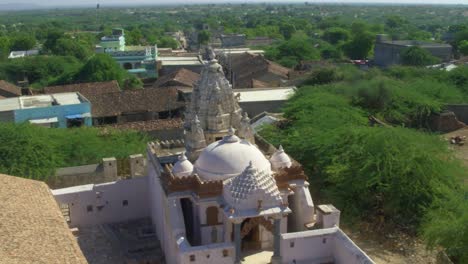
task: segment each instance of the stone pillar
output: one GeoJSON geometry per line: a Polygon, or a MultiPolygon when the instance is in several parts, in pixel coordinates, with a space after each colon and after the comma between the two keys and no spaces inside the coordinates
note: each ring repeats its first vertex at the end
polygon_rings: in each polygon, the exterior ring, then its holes
{"type": "Polygon", "coordinates": [[[273,244],[274,249],[274,253],[271,259],[271,264],[281,264],[282,262],[280,249],[281,235],[281,223],[282,215],[278,215],[280,216],[275,216],[274,221],[274,246],[273,244]]]}
{"type": "Polygon", "coordinates": [[[115,157],[110,157],[112,158],[104,158],[102,159],[103,165],[104,175],[105,179],[111,179],[112,181],[116,179],[117,177],[117,161],[115,157]]]}
{"type": "Polygon", "coordinates": [[[240,264],[241,262],[241,222],[234,222],[234,234],[235,252],[235,264],[240,264]]]}
{"type": "Polygon", "coordinates": [[[144,156],[141,154],[137,154],[133,155],[130,155],[130,165],[131,177],[133,178],[139,176],[146,176],[146,169],[144,156]]]}

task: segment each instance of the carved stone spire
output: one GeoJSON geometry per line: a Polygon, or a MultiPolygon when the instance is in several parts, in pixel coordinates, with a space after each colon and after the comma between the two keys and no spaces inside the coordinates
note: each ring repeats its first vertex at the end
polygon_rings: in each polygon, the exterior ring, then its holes
{"type": "Polygon", "coordinates": [[[244,112],[244,114],[241,121],[240,128],[238,132],[239,136],[244,139],[248,141],[253,144],[255,143],[255,133],[250,123],[250,119],[248,116],[247,112],[244,112]]]}
{"type": "Polygon", "coordinates": [[[208,144],[220,139],[227,134],[228,127],[240,128],[241,110],[235,98],[231,87],[225,76],[221,66],[215,58],[207,62],[201,73],[201,77],[199,81],[193,89],[191,101],[185,116],[185,129],[190,130],[191,122],[196,114],[200,121],[200,125],[203,130],[208,144]]]}
{"type": "Polygon", "coordinates": [[[189,159],[193,161],[197,158],[199,154],[206,146],[206,141],[203,128],[201,127],[201,123],[197,115],[195,115],[193,121],[192,119],[190,130],[185,130],[185,145],[189,159]]]}

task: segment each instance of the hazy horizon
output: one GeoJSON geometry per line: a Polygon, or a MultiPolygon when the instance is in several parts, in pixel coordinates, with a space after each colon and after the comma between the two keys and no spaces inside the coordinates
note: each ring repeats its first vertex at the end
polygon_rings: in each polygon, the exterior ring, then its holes
{"type": "Polygon", "coordinates": [[[351,4],[355,3],[368,4],[420,4],[443,5],[451,4],[456,5],[468,5],[468,0],[444,0],[441,4],[441,0],[308,0],[272,0],[268,1],[262,0],[233,0],[227,1],[221,0],[201,0],[197,1],[183,0],[138,0],[134,1],[128,0],[71,0],[67,1],[59,0],[49,0],[45,3],[44,0],[25,0],[21,1],[4,0],[0,0],[0,6],[5,6],[6,5],[14,7],[15,5],[25,7],[31,4],[31,8],[38,7],[79,7],[93,7],[98,3],[102,6],[127,6],[150,5],[156,5],[169,4],[173,5],[178,4],[205,4],[209,3],[214,4],[218,3],[219,4],[232,3],[236,4],[245,3],[301,3],[308,2],[312,4],[316,3],[351,4]]]}

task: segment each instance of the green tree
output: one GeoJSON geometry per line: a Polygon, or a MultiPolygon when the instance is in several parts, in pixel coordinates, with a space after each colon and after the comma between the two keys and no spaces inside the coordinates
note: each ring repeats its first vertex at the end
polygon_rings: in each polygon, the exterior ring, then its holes
{"type": "Polygon", "coordinates": [[[44,179],[55,174],[55,170],[61,163],[61,157],[54,150],[54,143],[47,139],[43,130],[36,130],[30,125],[26,124],[20,125],[16,125],[8,123],[0,123],[0,136],[2,144],[0,144],[0,172],[12,175],[35,179],[44,179]]]}
{"type": "Polygon", "coordinates": [[[211,33],[210,32],[206,30],[203,30],[198,33],[198,43],[201,44],[208,44],[208,41],[209,43],[211,37],[211,33]]]}
{"type": "Polygon", "coordinates": [[[296,27],[292,24],[290,23],[282,23],[279,28],[280,32],[286,40],[292,39],[291,38],[296,31],[296,27]]]}
{"type": "Polygon", "coordinates": [[[10,45],[11,47],[10,39],[6,36],[0,36],[0,59],[7,58],[10,51],[10,45]]]}
{"type": "Polygon", "coordinates": [[[78,73],[75,77],[76,81],[83,82],[99,82],[115,80],[119,82],[122,87],[124,86],[124,80],[126,79],[127,75],[126,71],[120,67],[114,59],[107,54],[96,54],[86,62],[78,73]]]}
{"type": "Polygon", "coordinates": [[[364,33],[357,34],[353,36],[352,40],[349,41],[345,43],[342,47],[342,48],[344,52],[349,58],[354,59],[363,59],[367,58],[367,57],[371,51],[374,43],[374,35],[368,32],[362,32],[364,33]]]}
{"type": "Polygon", "coordinates": [[[46,39],[43,45],[43,50],[50,52],[56,47],[57,43],[58,40],[64,36],[64,35],[63,31],[57,29],[53,29],[47,33],[46,39]]]}
{"type": "Polygon", "coordinates": [[[414,66],[424,66],[431,65],[436,63],[440,60],[439,59],[433,56],[426,50],[420,47],[416,46],[412,46],[412,47],[405,48],[400,54],[401,61],[403,65],[414,66]]]}
{"type": "Polygon", "coordinates": [[[135,28],[129,31],[126,31],[125,38],[127,44],[130,45],[141,45],[142,43],[143,35],[140,29],[139,28],[135,28]]]}
{"type": "Polygon", "coordinates": [[[20,35],[13,37],[11,40],[11,49],[14,50],[29,50],[33,48],[36,44],[36,40],[33,36],[27,35],[20,35]]]}
{"type": "Polygon", "coordinates": [[[324,32],[323,39],[331,43],[332,44],[336,44],[340,42],[341,41],[346,41],[349,39],[350,35],[349,31],[345,29],[337,27],[333,27],[328,29],[324,32]]]}
{"type": "Polygon", "coordinates": [[[169,48],[176,49],[180,46],[179,45],[178,41],[173,38],[169,36],[161,36],[161,37],[157,39],[156,44],[157,42],[158,47],[163,48],[169,48]]]}
{"type": "Polygon", "coordinates": [[[468,40],[464,40],[459,43],[459,49],[460,53],[461,53],[466,56],[468,56],[468,40]]]}
{"type": "Polygon", "coordinates": [[[52,47],[52,51],[55,55],[68,56],[73,56],[81,60],[83,60],[90,56],[92,52],[89,47],[85,44],[76,39],[65,38],[61,38],[56,41],[56,42],[54,47],[52,47]]]}
{"type": "Polygon", "coordinates": [[[407,24],[407,21],[403,18],[400,16],[392,15],[394,16],[388,16],[385,21],[385,26],[390,29],[395,29],[400,28],[406,24],[407,24]]]}
{"type": "Polygon", "coordinates": [[[465,196],[466,190],[460,189],[456,190],[447,190],[448,196],[437,200],[434,204],[433,208],[429,212],[424,218],[424,222],[421,229],[422,236],[427,241],[430,248],[433,248],[442,246],[447,254],[453,261],[455,263],[468,263],[468,233],[468,203],[465,196]]]}

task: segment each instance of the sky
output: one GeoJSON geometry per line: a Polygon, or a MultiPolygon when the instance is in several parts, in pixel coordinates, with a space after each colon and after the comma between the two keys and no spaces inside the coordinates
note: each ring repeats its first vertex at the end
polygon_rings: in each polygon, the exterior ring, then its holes
{"type": "MultiPolygon", "coordinates": [[[[5,4],[11,5],[12,4],[32,4],[42,6],[71,6],[75,5],[84,6],[89,5],[94,6],[98,1],[102,6],[109,5],[125,5],[154,4],[165,4],[169,3],[174,4],[179,3],[183,4],[196,3],[223,3],[227,2],[234,3],[268,2],[272,3],[285,2],[294,2],[303,3],[307,0],[236,0],[163,0],[66,0],[68,1],[58,0],[0,0],[0,5],[5,4]]],[[[468,0],[308,0],[308,2],[311,3],[380,3],[405,4],[463,4],[468,5],[468,0]]]]}

